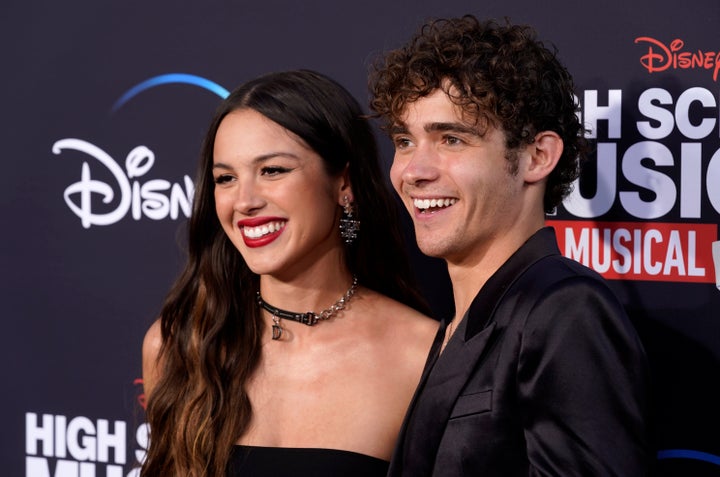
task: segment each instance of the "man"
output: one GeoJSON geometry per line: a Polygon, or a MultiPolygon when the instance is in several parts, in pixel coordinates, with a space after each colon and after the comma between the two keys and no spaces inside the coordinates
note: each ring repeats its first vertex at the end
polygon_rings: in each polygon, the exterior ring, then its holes
{"type": "Polygon", "coordinates": [[[483,22],[469,16],[429,23],[404,47],[388,53],[371,78],[372,108],[385,122],[396,148],[390,179],[412,217],[419,247],[426,255],[445,258],[452,281],[456,316],[442,325],[408,414],[391,465],[390,476],[637,476],[645,475],[648,458],[645,422],[647,373],[642,347],[620,303],[598,274],[559,254],[553,229],[544,227],[544,214],[559,204],[578,175],[578,159],[588,149],[577,117],[571,77],[552,52],[539,43],[530,27],[483,22]]]}

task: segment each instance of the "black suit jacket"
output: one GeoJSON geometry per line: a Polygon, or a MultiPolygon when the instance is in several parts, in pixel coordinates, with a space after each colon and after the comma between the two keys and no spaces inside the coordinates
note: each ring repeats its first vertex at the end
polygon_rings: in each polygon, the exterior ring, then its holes
{"type": "Polygon", "coordinates": [[[645,476],[648,462],[646,424],[647,366],[640,342],[620,303],[599,275],[585,267],[560,255],[552,228],[544,228],[531,237],[483,286],[443,353],[439,355],[445,326],[441,326],[401,431],[389,471],[390,477],[455,476],[645,476]]]}

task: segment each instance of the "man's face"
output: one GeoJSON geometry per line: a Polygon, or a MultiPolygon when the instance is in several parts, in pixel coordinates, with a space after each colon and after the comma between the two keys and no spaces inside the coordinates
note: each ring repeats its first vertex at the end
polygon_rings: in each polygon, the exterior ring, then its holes
{"type": "Polygon", "coordinates": [[[391,133],[396,148],[390,175],[394,188],[401,197],[412,218],[419,247],[427,255],[443,258],[452,264],[472,264],[494,250],[494,246],[510,234],[523,209],[524,185],[522,178],[510,171],[511,164],[507,157],[504,132],[493,127],[486,128],[481,132],[473,118],[464,118],[460,107],[454,104],[443,90],[438,90],[407,105],[400,123],[395,125],[391,133]]]}

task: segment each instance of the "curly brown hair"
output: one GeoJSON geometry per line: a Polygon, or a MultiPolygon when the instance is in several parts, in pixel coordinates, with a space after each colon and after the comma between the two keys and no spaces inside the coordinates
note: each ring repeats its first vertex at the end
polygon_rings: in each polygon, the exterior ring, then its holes
{"type": "Polygon", "coordinates": [[[543,205],[546,212],[552,211],[571,190],[572,182],[579,176],[579,165],[587,153],[588,144],[576,113],[578,109],[572,77],[557,58],[555,48],[549,49],[536,39],[536,32],[529,26],[506,23],[502,25],[493,20],[481,22],[471,14],[459,18],[434,20],[425,24],[406,46],[387,53],[375,63],[370,77],[371,105],[376,117],[384,118],[386,128],[399,123],[407,104],[428,95],[440,87],[480,125],[490,125],[504,131],[510,162],[516,156],[513,152],[523,145],[532,143],[539,131],[554,131],[562,138],[564,149],[557,165],[548,178],[543,205]]]}

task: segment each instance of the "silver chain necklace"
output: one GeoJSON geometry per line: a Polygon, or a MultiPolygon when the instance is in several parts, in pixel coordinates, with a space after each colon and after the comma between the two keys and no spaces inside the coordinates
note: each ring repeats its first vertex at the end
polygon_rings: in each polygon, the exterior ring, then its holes
{"type": "Polygon", "coordinates": [[[328,308],[318,313],[311,311],[301,313],[284,310],[273,306],[267,303],[262,297],[259,291],[257,293],[257,300],[259,305],[264,309],[271,313],[273,322],[272,329],[272,340],[280,340],[284,329],[280,326],[280,318],[292,320],[310,326],[314,326],[317,322],[327,320],[335,316],[339,312],[344,309],[354,295],[358,285],[358,280],[356,276],[353,276],[353,280],[351,285],[344,295],[328,308]]]}

